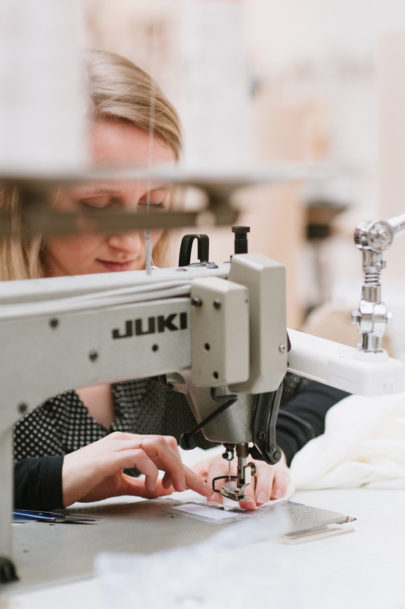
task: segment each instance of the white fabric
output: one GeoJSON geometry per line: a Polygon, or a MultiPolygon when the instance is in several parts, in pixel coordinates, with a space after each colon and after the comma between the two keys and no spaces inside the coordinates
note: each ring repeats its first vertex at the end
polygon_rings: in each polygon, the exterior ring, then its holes
{"type": "Polygon", "coordinates": [[[331,408],[327,415],[324,434],[312,440],[299,451],[292,461],[291,468],[292,479],[297,489],[353,488],[363,486],[375,488],[405,488],[405,392],[388,396],[363,397],[354,395],[346,398],[331,408]]]}

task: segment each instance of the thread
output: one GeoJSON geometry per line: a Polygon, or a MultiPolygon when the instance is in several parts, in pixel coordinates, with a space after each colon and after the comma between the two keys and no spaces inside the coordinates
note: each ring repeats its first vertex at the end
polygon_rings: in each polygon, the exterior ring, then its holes
{"type": "MultiPolygon", "coordinates": [[[[154,129],[155,111],[156,89],[156,82],[153,78],[151,93],[150,109],[149,128],[148,161],[148,168],[151,169],[153,164],[153,149],[154,129]]],[[[147,228],[144,232],[145,252],[145,263],[147,275],[150,275],[153,269],[151,230],[147,228]]],[[[155,25],[153,25],[152,32],[152,47],[151,51],[152,59],[152,69],[151,67],[152,76],[155,76],[157,65],[158,48],[157,41],[157,29],[155,25]]],[[[150,209],[150,198],[151,182],[149,177],[147,183],[147,193],[146,208],[148,212],[150,209]]]]}

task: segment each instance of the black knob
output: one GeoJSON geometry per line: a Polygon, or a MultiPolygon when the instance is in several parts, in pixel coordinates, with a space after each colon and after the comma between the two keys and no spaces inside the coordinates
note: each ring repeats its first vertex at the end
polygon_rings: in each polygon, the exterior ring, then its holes
{"type": "Polygon", "coordinates": [[[194,434],[191,434],[186,432],[181,435],[180,440],[180,445],[183,450],[190,450],[195,448],[196,446],[196,440],[194,434]]]}
{"type": "Polygon", "coordinates": [[[231,228],[235,236],[234,239],[234,254],[242,254],[248,252],[248,246],[247,235],[250,231],[250,227],[244,226],[235,226],[231,228]]]}

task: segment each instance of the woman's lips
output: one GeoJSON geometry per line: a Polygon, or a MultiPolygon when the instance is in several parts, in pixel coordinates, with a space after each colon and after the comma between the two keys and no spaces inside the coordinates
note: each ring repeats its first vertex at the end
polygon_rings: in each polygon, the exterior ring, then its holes
{"type": "Polygon", "coordinates": [[[134,260],[132,260],[124,262],[117,262],[101,260],[99,258],[98,262],[102,265],[109,271],[115,271],[117,272],[130,270],[132,269],[130,268],[134,266],[134,260]]]}

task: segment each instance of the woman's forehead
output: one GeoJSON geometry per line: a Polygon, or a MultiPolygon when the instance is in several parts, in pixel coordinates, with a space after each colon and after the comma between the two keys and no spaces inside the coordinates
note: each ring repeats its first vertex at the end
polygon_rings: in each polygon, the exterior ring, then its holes
{"type": "Polygon", "coordinates": [[[173,150],[168,145],[157,138],[153,137],[153,133],[147,132],[129,123],[108,120],[92,122],[90,130],[90,139],[92,159],[95,164],[124,165],[132,164],[138,167],[145,167],[158,164],[174,163],[176,158],[173,150]]]}

